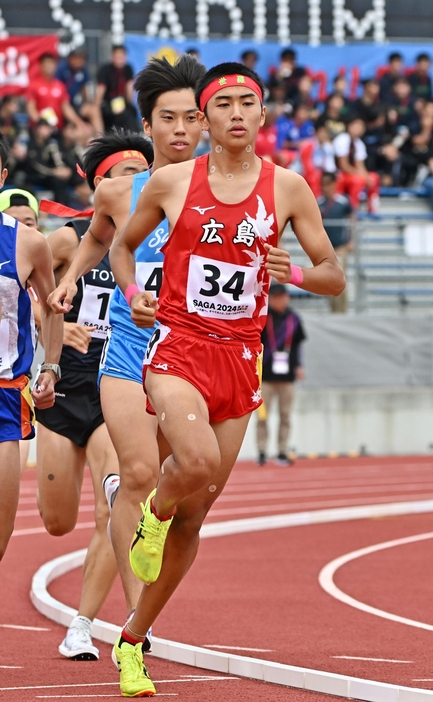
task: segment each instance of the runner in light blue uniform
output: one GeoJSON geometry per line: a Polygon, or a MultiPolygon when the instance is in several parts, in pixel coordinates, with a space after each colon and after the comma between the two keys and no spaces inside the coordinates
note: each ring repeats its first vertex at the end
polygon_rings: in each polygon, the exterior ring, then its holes
{"type": "MultiPolygon", "coordinates": [[[[138,328],[131,319],[130,308],[121,290],[116,286],[110,302],[110,324],[112,329],[106,342],[101,358],[99,379],[104,375],[127,380],[131,380],[142,384],[142,368],[144,356],[148,342],[154,332],[154,328],[138,328]]],[[[165,218],[151,236],[146,238],[135,253],[136,265],[136,280],[140,289],[150,291],[154,297],[158,298],[162,280],[163,255],[160,249],[168,239],[168,223],[165,218]]],[[[145,171],[134,176],[132,190],[130,213],[134,211],[139,196],[150,175],[150,171],[145,171]]]]}

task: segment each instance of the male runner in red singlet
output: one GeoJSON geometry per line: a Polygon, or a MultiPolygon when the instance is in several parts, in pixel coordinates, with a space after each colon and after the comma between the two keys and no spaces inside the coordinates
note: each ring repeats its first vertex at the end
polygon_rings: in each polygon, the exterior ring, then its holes
{"type": "Polygon", "coordinates": [[[160,323],[149,343],[145,359],[144,385],[160,426],[174,453],[163,462],[157,489],[149,496],[129,553],[134,572],[150,586],[143,589],[139,604],[115,645],[122,693],[131,696],[151,695],[155,689],[143,672],[137,651],[146,632],[194,561],[199,543],[199,531],[206,514],[222,490],[236,460],[252,411],[261,404],[258,362],[261,349],[260,334],[266,320],[268,288],[271,274],[280,282],[293,282],[314,293],[338,296],[345,286],[344,276],[324,230],[317,204],[306,182],[296,174],[260,160],[253,152],[257,132],[264,119],[263,86],[257,74],[238,64],[221,64],[208,72],[196,91],[202,126],[210,131],[212,153],[193,162],[167,166],[156,173],[145,187],[125,229],[112,248],[111,263],[118,284],[131,304],[131,312],[140,324],[148,325],[147,315],[140,313],[146,303],[153,304],[149,293],[140,293],[135,285],[134,250],[165,214],[172,234],[164,248],[164,275],[157,316],[160,323]],[[290,255],[276,246],[289,219],[313,266],[304,270],[290,264],[290,255]]]}
{"type": "MultiPolygon", "coordinates": [[[[150,310],[151,327],[147,329],[138,329],[131,320],[129,306],[120,290],[116,290],[110,304],[110,324],[113,328],[101,361],[101,402],[105,422],[118,457],[121,477],[120,487],[114,502],[111,524],[111,537],[125,594],[128,610],[135,608],[142,586],[131,570],[128,556],[131,536],[140,514],[139,502],[155,487],[161,461],[167,454],[164,436],[157,438],[158,428],[156,418],[146,414],[146,398],[142,390],[142,364],[154,321],[154,313],[150,310]]],[[[145,132],[152,140],[154,148],[153,172],[166,165],[192,159],[202,131],[196,116],[195,88],[206,69],[191,57],[183,54],[173,66],[164,59],[152,59],[136,77],[134,83],[145,132]]],[[[67,313],[77,290],[76,279],[96,267],[108,250],[113,240],[125,225],[136,202],[144,181],[139,175],[132,178],[103,179],[95,192],[95,212],[89,231],[83,236],[70,267],[49,301],[56,312],[67,313]]],[[[158,294],[162,273],[162,256],[160,249],[168,237],[167,222],[158,222],[154,233],[136,253],[136,264],[140,287],[158,294]]],[[[114,485],[115,476],[107,476],[105,487],[114,485]]]]}

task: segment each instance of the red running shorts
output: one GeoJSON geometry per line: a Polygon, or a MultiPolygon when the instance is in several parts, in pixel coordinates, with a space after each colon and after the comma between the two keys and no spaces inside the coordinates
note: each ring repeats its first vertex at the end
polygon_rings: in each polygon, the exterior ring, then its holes
{"type": "MultiPolygon", "coordinates": [[[[243,416],[255,410],[262,404],[261,393],[261,359],[262,347],[260,343],[254,346],[237,341],[208,336],[195,336],[185,331],[175,331],[161,324],[155,331],[149,342],[143,365],[143,383],[144,389],[147,369],[155,373],[177,376],[185,380],[195,387],[203,397],[208,407],[210,423],[218,423],[229,419],[243,416]]],[[[151,414],[156,414],[148,401],[147,411],[151,414]]]]}

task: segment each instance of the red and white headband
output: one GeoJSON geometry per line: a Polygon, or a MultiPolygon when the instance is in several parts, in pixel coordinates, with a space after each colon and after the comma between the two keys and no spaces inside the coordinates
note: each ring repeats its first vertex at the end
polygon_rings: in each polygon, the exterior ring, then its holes
{"type": "Polygon", "coordinates": [[[202,112],[213,95],[226,87],[237,87],[244,86],[252,90],[259,98],[262,103],[263,98],[263,94],[262,90],[257,82],[251,78],[247,76],[236,74],[230,74],[213,80],[202,92],[200,96],[200,109],[202,112]]]}

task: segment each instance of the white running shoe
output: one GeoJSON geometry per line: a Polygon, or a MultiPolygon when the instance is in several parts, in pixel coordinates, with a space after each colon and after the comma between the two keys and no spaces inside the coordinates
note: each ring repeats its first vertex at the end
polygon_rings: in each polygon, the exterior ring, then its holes
{"type": "Polygon", "coordinates": [[[117,474],[109,474],[103,478],[102,484],[110,511],[111,512],[115,497],[120,484],[120,476],[117,474]]]}
{"type": "MultiPolygon", "coordinates": [[[[112,508],[120,483],[120,476],[117,474],[109,474],[103,478],[102,485],[106,498],[109,507],[110,515],[112,508]]],[[[107,533],[111,543],[111,517],[110,517],[107,524],[107,533]]]]}
{"type": "Polygon", "coordinates": [[[85,617],[77,616],[71,623],[64,640],[58,649],[61,655],[72,660],[99,660],[99,650],[93,644],[91,636],[91,621],[85,617]]]}

